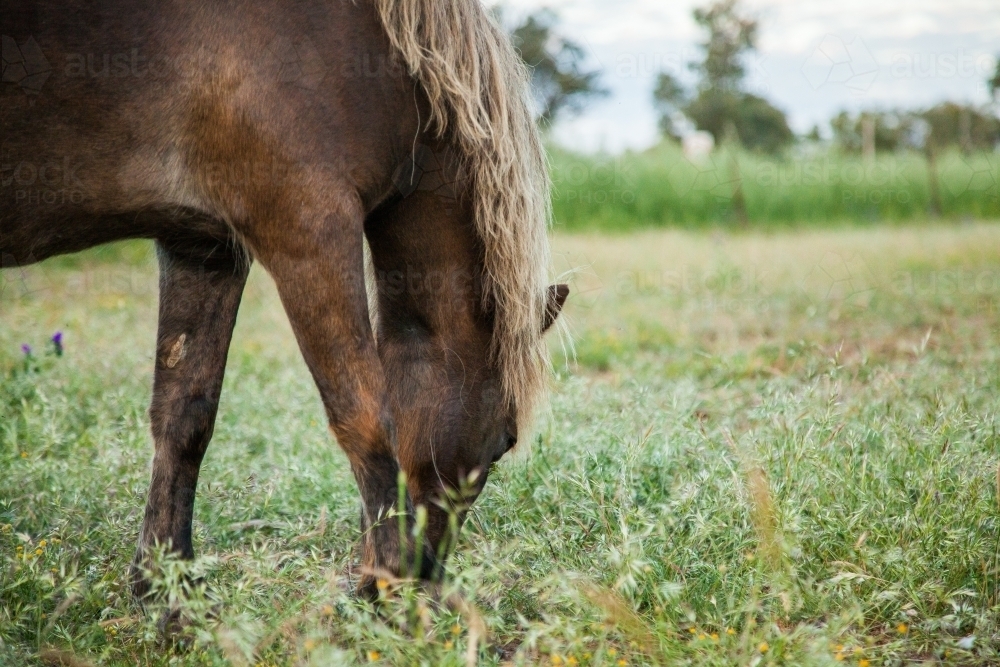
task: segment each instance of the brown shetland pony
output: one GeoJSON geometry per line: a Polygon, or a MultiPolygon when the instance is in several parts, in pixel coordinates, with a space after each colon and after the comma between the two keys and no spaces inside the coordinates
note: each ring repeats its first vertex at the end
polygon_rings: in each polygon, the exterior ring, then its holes
{"type": "Polygon", "coordinates": [[[272,276],[339,443],[350,460],[362,501],[364,592],[370,594],[376,571],[404,572],[419,559],[419,576],[433,577],[452,534],[442,499],[471,479],[465,498],[471,502],[483,488],[490,466],[514,445],[545,384],[543,336],[567,297],[566,287],[546,287],[548,187],[543,153],[526,100],[525,72],[505,37],[476,0],[36,0],[0,0],[3,19],[1,250],[2,266],[17,266],[123,238],[155,238],[160,266],[160,305],[151,422],[156,451],[133,583],[138,596],[149,589],[140,572],[149,546],[158,542],[190,558],[192,510],[199,467],[211,437],[231,334],[251,260],[260,262],[272,276]],[[399,471],[406,473],[409,520],[421,504],[428,511],[423,551],[402,543],[396,519],[386,520],[396,502],[399,471]],[[362,247],[367,238],[374,267],[375,334],[370,318],[362,247]]]}

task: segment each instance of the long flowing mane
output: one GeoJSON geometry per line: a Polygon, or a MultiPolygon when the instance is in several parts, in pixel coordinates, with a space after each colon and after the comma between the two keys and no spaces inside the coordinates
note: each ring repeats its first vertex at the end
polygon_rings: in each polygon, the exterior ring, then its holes
{"type": "Polygon", "coordinates": [[[432,114],[429,122],[439,136],[446,136],[454,143],[472,180],[476,229],[483,248],[484,298],[495,313],[492,358],[500,371],[505,398],[517,406],[522,418],[529,418],[545,386],[547,357],[540,330],[546,303],[546,283],[549,255],[546,230],[550,214],[549,183],[545,156],[528,102],[528,73],[509,40],[478,0],[374,0],[381,22],[392,45],[430,100],[432,114]]]}

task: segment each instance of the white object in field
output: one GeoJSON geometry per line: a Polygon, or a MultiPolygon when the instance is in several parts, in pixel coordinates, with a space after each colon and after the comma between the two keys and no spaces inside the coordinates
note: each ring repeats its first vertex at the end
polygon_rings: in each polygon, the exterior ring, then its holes
{"type": "Polygon", "coordinates": [[[682,137],[682,147],[683,153],[686,159],[699,162],[704,160],[710,154],[714,147],[714,138],[710,133],[703,131],[695,131],[682,137]]]}

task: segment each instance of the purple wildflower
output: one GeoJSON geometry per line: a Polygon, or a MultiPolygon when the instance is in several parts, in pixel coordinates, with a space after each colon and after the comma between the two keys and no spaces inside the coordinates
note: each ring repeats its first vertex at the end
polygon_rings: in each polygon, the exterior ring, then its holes
{"type": "Polygon", "coordinates": [[[32,352],[32,347],[28,344],[26,343],[21,345],[21,349],[23,353],[27,356],[31,356],[32,352]]]}
{"type": "Polygon", "coordinates": [[[52,336],[51,340],[54,346],[56,356],[62,356],[63,352],[62,337],[62,331],[58,331],[52,336]]]}

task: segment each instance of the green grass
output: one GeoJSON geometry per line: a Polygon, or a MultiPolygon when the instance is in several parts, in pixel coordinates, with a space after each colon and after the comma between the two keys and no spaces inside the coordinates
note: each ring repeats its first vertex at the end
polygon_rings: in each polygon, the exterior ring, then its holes
{"type": "MultiPolygon", "coordinates": [[[[920,154],[903,152],[880,154],[872,164],[859,157],[805,147],[779,158],[739,151],[734,160],[727,151],[717,151],[699,162],[686,160],[677,145],[665,143],[646,151],[611,157],[577,155],[557,148],[550,149],[554,186],[553,207],[557,224],[571,230],[625,231],[654,227],[677,227],[691,229],[738,225],[733,199],[739,188],[745,200],[747,222],[755,228],[786,228],[836,224],[865,225],[881,222],[925,220],[931,217],[932,199],[927,160],[920,154]]],[[[936,167],[941,215],[946,218],[996,219],[1000,214],[1000,152],[963,155],[953,151],[938,158],[936,167]]]]}
{"type": "Polygon", "coordinates": [[[183,603],[191,623],[182,644],[166,645],[157,636],[157,613],[143,614],[128,598],[125,578],[141,519],[151,451],[147,419],[156,313],[155,266],[147,245],[134,243],[3,274],[0,307],[0,664],[305,665],[356,664],[465,665],[470,644],[478,664],[645,665],[985,665],[1000,662],[1000,226],[965,225],[728,235],[664,231],[627,236],[559,235],[554,240],[558,268],[576,268],[566,313],[576,344],[578,361],[567,364],[553,341],[558,372],[550,407],[528,449],[500,465],[467,523],[443,593],[433,598],[402,584],[377,611],[343,592],[357,534],[358,497],[346,460],[329,437],[318,400],[268,278],[255,268],[240,314],[214,439],[204,466],[196,508],[194,565],[166,561],[159,584],[169,594],[186,571],[202,575],[206,584],[183,603]],[[66,355],[46,356],[47,338],[63,330],[66,355]],[[20,344],[32,344],[36,363],[26,368],[20,344]]]}

